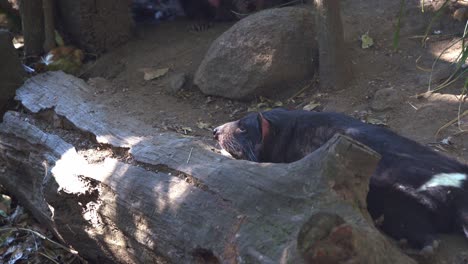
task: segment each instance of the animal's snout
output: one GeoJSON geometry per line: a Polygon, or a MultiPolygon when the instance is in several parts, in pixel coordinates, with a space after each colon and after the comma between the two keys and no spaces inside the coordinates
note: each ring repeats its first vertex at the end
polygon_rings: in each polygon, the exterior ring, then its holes
{"type": "Polygon", "coordinates": [[[230,122],[219,126],[213,129],[213,131],[212,131],[214,139],[219,141],[220,139],[221,138],[229,134],[233,127],[234,122],[230,122]]]}
{"type": "Polygon", "coordinates": [[[218,140],[219,138],[219,136],[221,129],[220,125],[219,127],[214,128],[213,131],[213,136],[215,140],[218,140]]]}

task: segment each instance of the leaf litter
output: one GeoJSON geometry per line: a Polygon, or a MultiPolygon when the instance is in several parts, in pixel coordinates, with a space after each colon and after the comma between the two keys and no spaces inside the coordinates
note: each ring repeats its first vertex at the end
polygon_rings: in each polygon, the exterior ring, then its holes
{"type": "Polygon", "coordinates": [[[82,264],[89,263],[78,256],[77,252],[69,248],[54,241],[52,234],[39,226],[35,220],[19,205],[11,206],[16,203],[7,194],[2,194],[0,188],[0,263],[15,264],[29,263],[36,264],[60,263],[67,264],[82,264]]]}

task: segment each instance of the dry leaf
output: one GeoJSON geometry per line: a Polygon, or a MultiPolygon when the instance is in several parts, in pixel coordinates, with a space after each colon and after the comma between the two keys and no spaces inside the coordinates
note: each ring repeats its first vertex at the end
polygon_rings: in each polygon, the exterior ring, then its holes
{"type": "Polygon", "coordinates": [[[155,79],[163,76],[168,73],[169,69],[170,68],[153,69],[155,68],[144,68],[140,69],[144,74],[144,80],[147,81],[155,79]]]}
{"type": "Polygon", "coordinates": [[[197,123],[197,127],[201,129],[206,129],[210,130],[210,128],[211,124],[200,121],[198,122],[197,123]]]}
{"type": "Polygon", "coordinates": [[[269,99],[265,97],[261,96],[259,98],[261,102],[271,103],[272,101],[269,99]]]}
{"type": "Polygon", "coordinates": [[[310,111],[314,110],[316,107],[320,106],[320,103],[310,102],[312,103],[310,103],[303,107],[303,110],[310,111]]]}
{"type": "Polygon", "coordinates": [[[259,110],[254,106],[255,107],[248,107],[247,112],[255,112],[259,110]]]}
{"type": "Polygon", "coordinates": [[[257,104],[256,108],[259,109],[268,107],[269,104],[265,102],[260,102],[262,103],[257,104]]]}
{"type": "Polygon", "coordinates": [[[368,35],[368,31],[367,33],[362,35],[361,38],[362,43],[361,47],[362,49],[366,49],[372,46],[373,46],[374,43],[372,38],[368,35]]]}
{"type": "Polygon", "coordinates": [[[275,107],[279,107],[283,106],[283,103],[280,101],[276,101],[274,104],[275,107]]]}
{"type": "Polygon", "coordinates": [[[367,121],[367,123],[376,125],[385,126],[388,124],[384,121],[379,119],[368,117],[366,121],[367,121]]]}

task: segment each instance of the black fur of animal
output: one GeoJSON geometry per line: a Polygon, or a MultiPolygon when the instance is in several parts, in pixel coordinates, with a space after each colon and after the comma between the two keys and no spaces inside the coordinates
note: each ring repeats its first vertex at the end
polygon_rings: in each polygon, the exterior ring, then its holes
{"type": "Polygon", "coordinates": [[[397,239],[405,239],[414,247],[425,250],[433,250],[438,233],[458,231],[468,237],[468,166],[399,135],[385,128],[368,124],[339,113],[312,112],[299,110],[293,111],[275,109],[267,112],[251,114],[237,121],[227,123],[214,129],[213,133],[223,149],[230,153],[234,158],[260,162],[288,163],[298,160],[322,146],[336,133],[341,133],[365,144],[381,154],[382,158],[370,181],[370,189],[367,200],[369,212],[374,219],[384,217],[380,228],[389,235],[397,239]]]}

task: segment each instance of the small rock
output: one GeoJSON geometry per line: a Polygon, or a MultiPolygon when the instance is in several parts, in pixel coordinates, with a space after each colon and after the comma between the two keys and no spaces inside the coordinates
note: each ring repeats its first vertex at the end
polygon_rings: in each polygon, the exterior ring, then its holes
{"type": "Polygon", "coordinates": [[[181,90],[183,87],[185,83],[187,78],[185,73],[179,73],[174,75],[170,78],[169,83],[166,87],[167,92],[174,94],[181,90]]]}
{"type": "Polygon", "coordinates": [[[386,110],[391,109],[396,105],[398,104],[399,100],[398,91],[393,88],[385,88],[377,91],[374,95],[374,99],[371,104],[371,108],[376,111],[382,111],[386,110]]]}
{"type": "Polygon", "coordinates": [[[436,240],[434,240],[432,244],[433,245],[428,245],[421,249],[420,254],[420,255],[425,256],[432,256],[435,252],[435,251],[439,246],[440,242],[436,240]]]}

